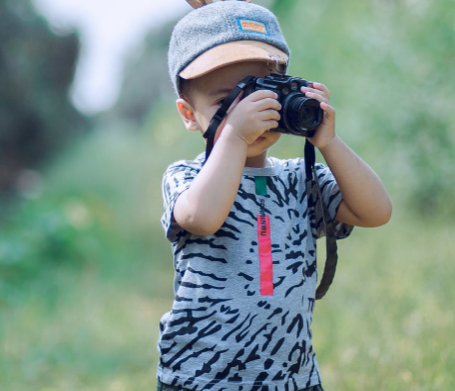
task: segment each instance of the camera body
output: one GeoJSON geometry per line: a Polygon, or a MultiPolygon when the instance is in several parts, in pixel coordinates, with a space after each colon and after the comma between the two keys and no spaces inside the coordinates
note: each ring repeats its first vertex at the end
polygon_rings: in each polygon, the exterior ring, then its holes
{"type": "Polygon", "coordinates": [[[273,74],[262,78],[255,78],[245,87],[245,96],[259,90],[270,90],[274,92],[278,95],[278,100],[282,106],[280,113],[281,117],[278,127],[269,130],[275,132],[306,137],[312,137],[323,118],[323,111],[320,107],[320,102],[315,99],[308,98],[300,91],[302,87],[312,86],[312,82],[300,78],[287,75],[273,74]]]}

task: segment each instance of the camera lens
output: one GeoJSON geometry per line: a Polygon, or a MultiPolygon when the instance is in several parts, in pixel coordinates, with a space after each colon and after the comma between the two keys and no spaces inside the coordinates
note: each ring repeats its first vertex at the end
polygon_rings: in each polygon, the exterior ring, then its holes
{"type": "Polygon", "coordinates": [[[289,131],[294,134],[306,136],[306,132],[316,129],[322,121],[323,113],[318,100],[306,98],[304,94],[298,93],[297,94],[293,94],[284,102],[283,109],[283,119],[289,131]]]}
{"type": "Polygon", "coordinates": [[[303,106],[298,110],[299,118],[299,123],[310,123],[314,122],[314,119],[317,118],[317,112],[315,107],[303,106]]]}

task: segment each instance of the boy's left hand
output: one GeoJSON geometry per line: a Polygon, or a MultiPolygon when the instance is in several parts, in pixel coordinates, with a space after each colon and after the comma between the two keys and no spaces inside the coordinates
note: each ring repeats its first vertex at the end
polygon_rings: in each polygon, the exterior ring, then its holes
{"type": "Polygon", "coordinates": [[[335,134],[335,110],[329,105],[330,91],[322,83],[313,83],[312,87],[302,87],[301,91],[309,98],[318,99],[321,108],[324,112],[323,121],[317,129],[314,136],[307,139],[321,152],[324,159],[334,176],[341,192],[342,199],[335,219],[346,224],[367,227],[372,227],[384,224],[390,219],[392,209],[390,199],[380,179],[370,167],[335,134]]]}
{"type": "Polygon", "coordinates": [[[312,87],[302,87],[300,92],[304,93],[307,98],[312,98],[318,100],[321,108],[324,112],[323,121],[317,129],[314,136],[308,138],[311,143],[320,150],[323,150],[335,137],[335,109],[329,104],[330,92],[326,86],[320,83],[314,82],[312,87]]]}

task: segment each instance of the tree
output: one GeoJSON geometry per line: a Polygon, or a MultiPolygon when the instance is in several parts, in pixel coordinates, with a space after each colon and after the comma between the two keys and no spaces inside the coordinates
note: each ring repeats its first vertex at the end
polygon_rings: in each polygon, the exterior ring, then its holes
{"type": "Polygon", "coordinates": [[[46,21],[38,15],[28,0],[2,0],[0,6],[0,79],[0,197],[12,196],[16,190],[18,177],[23,170],[35,169],[56,153],[86,124],[86,119],[69,103],[68,90],[73,78],[79,50],[79,40],[75,33],[65,36],[58,36],[52,33],[46,21]]]}

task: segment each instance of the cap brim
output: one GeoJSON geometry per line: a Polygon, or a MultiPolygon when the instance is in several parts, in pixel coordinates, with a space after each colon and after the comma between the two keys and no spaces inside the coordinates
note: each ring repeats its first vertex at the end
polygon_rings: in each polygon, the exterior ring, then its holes
{"type": "Polygon", "coordinates": [[[263,61],[283,65],[284,71],[289,59],[287,54],[274,46],[258,41],[236,41],[216,46],[202,54],[194,60],[185,68],[178,75],[185,79],[193,79],[204,75],[219,68],[232,64],[245,61],[263,61]]]}

